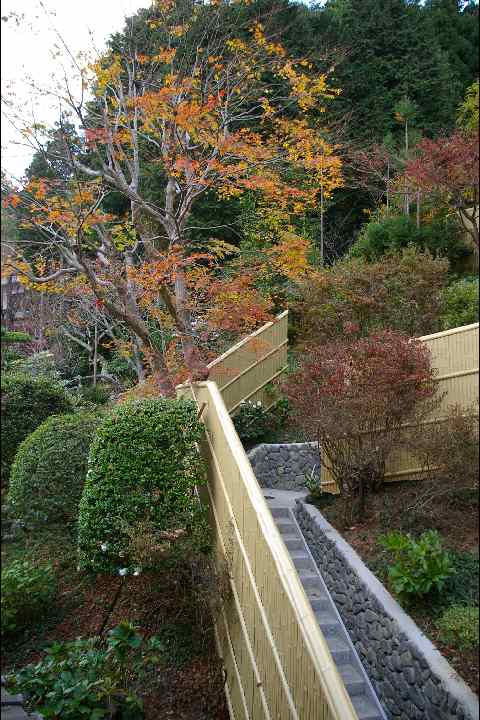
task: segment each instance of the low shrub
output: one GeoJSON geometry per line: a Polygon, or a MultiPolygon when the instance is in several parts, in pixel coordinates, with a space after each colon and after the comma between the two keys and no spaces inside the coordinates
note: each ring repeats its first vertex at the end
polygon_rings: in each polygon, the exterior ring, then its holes
{"type": "Polygon", "coordinates": [[[444,414],[445,419],[438,423],[430,423],[422,428],[422,433],[413,431],[409,438],[409,446],[423,468],[426,476],[435,479],[430,487],[426,485],[425,494],[430,492],[431,500],[459,489],[472,490],[479,488],[479,423],[478,404],[468,407],[454,405],[447,408],[444,414]]]}
{"type": "Polygon", "coordinates": [[[65,390],[55,382],[42,377],[36,378],[21,374],[9,374],[2,377],[1,400],[1,429],[2,459],[1,468],[2,484],[8,480],[11,465],[19,444],[50,415],[68,413],[71,409],[71,404],[65,390]]]}
{"type": "Polygon", "coordinates": [[[388,567],[388,576],[391,588],[402,599],[407,602],[420,598],[432,592],[438,592],[443,588],[448,578],[455,573],[449,553],[442,548],[441,540],[438,532],[431,530],[422,534],[418,540],[413,539],[410,535],[399,532],[393,532],[379,538],[379,543],[389,551],[394,557],[394,564],[388,567]]]}
{"type": "Polygon", "coordinates": [[[78,508],[87,471],[88,452],[95,432],[102,419],[98,414],[77,413],[68,415],[53,416],[48,418],[25,439],[19,447],[12,466],[8,496],[8,503],[12,516],[28,524],[47,523],[60,524],[74,522],[78,519],[78,508]]]}
{"type": "Polygon", "coordinates": [[[451,576],[446,582],[439,599],[442,607],[446,607],[450,605],[479,606],[480,570],[479,555],[468,552],[461,552],[453,550],[450,553],[452,564],[455,569],[455,574],[451,576]]]}
{"type": "Polygon", "coordinates": [[[440,637],[445,643],[452,644],[462,650],[467,649],[471,649],[479,645],[479,607],[470,607],[456,605],[451,607],[446,610],[436,623],[440,631],[440,637]]]}
{"type": "Polygon", "coordinates": [[[83,400],[94,405],[104,405],[108,403],[111,395],[111,388],[103,384],[96,384],[98,385],[93,385],[82,387],[79,394],[82,396],[83,400]]]}
{"type": "Polygon", "coordinates": [[[436,391],[428,349],[418,341],[414,342],[407,336],[389,330],[348,342],[335,342],[312,348],[299,369],[291,374],[283,388],[290,402],[293,422],[306,433],[307,439],[318,442],[323,466],[329,470],[338,486],[344,502],[346,525],[363,516],[367,494],[379,489],[383,481],[386,460],[393,448],[401,446],[404,434],[403,427],[406,422],[417,422],[437,404],[436,391]]]}
{"type": "Polygon", "coordinates": [[[441,299],[440,318],[441,329],[446,330],[474,323],[479,321],[479,281],[478,277],[469,277],[460,279],[452,283],[442,291],[441,299]]]}
{"type": "Polygon", "coordinates": [[[50,604],[55,594],[55,576],[51,565],[39,566],[25,560],[16,560],[1,570],[1,626],[2,636],[8,633],[16,632],[31,623],[41,618],[50,604]]]}
{"type": "Polygon", "coordinates": [[[50,351],[41,351],[27,356],[16,361],[11,366],[12,372],[28,375],[36,378],[40,377],[62,384],[61,378],[61,374],[57,368],[54,356],[50,351]]]}
{"type": "Polygon", "coordinates": [[[203,434],[203,427],[197,417],[198,411],[193,403],[168,399],[149,399],[129,402],[116,407],[98,429],[90,450],[87,476],[80,504],[79,521],[79,568],[95,571],[118,572],[123,575],[137,570],[129,551],[130,539],[129,530],[142,522],[149,523],[158,531],[184,530],[188,534],[195,526],[199,516],[199,506],[193,489],[204,482],[204,467],[197,444],[203,434]]]}
{"type": "Polygon", "coordinates": [[[32,341],[31,337],[28,333],[21,331],[10,331],[2,326],[1,329],[1,340],[2,344],[28,343],[32,341]]]}
{"type": "Polygon", "coordinates": [[[238,411],[233,418],[233,423],[241,441],[247,443],[264,438],[268,434],[270,427],[270,416],[260,401],[242,401],[238,411]]]}
{"type": "Polygon", "coordinates": [[[108,633],[107,642],[101,643],[100,638],[80,639],[65,643],[55,643],[48,649],[44,658],[36,664],[31,664],[6,677],[8,691],[24,694],[29,705],[46,718],[61,718],[65,720],[77,720],[84,717],[94,720],[120,718],[139,720],[144,717],[142,701],[132,689],[144,675],[146,668],[160,661],[158,653],[164,647],[155,636],[146,642],[131,623],[124,621],[108,633]]]}
{"type": "Polygon", "coordinates": [[[238,411],[233,418],[233,422],[240,439],[245,445],[249,445],[255,442],[269,442],[276,433],[283,428],[288,417],[289,411],[289,404],[287,398],[280,398],[271,409],[266,410],[260,401],[242,401],[238,411]]]}
{"type": "Polygon", "coordinates": [[[410,336],[419,336],[438,331],[442,292],[447,284],[449,263],[444,259],[435,258],[427,252],[421,252],[412,247],[397,253],[389,253],[380,260],[370,263],[361,258],[345,258],[310,275],[299,287],[297,299],[291,305],[292,329],[296,344],[301,347],[316,343],[321,344],[349,336],[353,337],[364,336],[386,328],[406,333],[410,336]]]}

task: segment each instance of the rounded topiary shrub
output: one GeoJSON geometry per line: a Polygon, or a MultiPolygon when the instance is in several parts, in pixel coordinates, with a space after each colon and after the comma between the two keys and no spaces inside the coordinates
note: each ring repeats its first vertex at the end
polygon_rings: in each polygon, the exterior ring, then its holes
{"type": "Polygon", "coordinates": [[[2,455],[1,470],[2,484],[8,481],[11,465],[19,444],[50,415],[68,413],[71,409],[71,403],[65,390],[57,383],[49,379],[42,377],[35,378],[24,374],[12,374],[2,377],[1,400],[1,433],[2,455]]]}
{"type": "Polygon", "coordinates": [[[11,468],[8,501],[10,511],[16,518],[28,523],[50,522],[63,524],[77,520],[79,503],[86,475],[89,448],[95,432],[101,420],[101,416],[97,414],[78,413],[50,417],[23,441],[19,447],[11,468]]]}
{"type": "Polygon", "coordinates": [[[87,477],[80,503],[79,522],[79,566],[86,570],[126,573],[135,568],[131,547],[132,529],[147,523],[157,530],[188,529],[197,517],[197,505],[193,488],[204,480],[204,468],[197,444],[204,430],[197,418],[198,412],[194,403],[161,398],[135,401],[118,406],[98,429],[90,450],[87,477]]]}

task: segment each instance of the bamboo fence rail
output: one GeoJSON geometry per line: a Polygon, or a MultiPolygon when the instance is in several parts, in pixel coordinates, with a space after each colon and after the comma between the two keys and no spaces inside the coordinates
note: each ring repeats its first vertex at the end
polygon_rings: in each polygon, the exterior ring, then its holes
{"type": "Polygon", "coordinates": [[[209,364],[210,374],[210,380],[216,382],[229,412],[234,414],[242,401],[260,401],[267,409],[275,403],[275,391],[269,391],[269,385],[287,368],[288,318],[288,311],[284,311],[273,321],[268,323],[252,334],[232,347],[225,353],[209,364]]]}
{"type": "MultiPolygon", "coordinates": [[[[204,407],[205,439],[201,448],[208,466],[208,497],[215,539],[216,558],[220,569],[227,563],[231,593],[224,600],[216,624],[216,636],[219,653],[223,661],[226,677],[226,693],[232,720],[358,720],[290,557],[274,522],[216,383],[210,381],[177,388],[178,397],[193,397],[199,408],[204,407]]],[[[237,404],[239,395],[231,391],[233,384],[228,384],[230,401],[237,404]]],[[[259,378],[251,372],[251,387],[255,386],[259,378]]],[[[237,380],[244,386],[245,373],[237,380]]]]}

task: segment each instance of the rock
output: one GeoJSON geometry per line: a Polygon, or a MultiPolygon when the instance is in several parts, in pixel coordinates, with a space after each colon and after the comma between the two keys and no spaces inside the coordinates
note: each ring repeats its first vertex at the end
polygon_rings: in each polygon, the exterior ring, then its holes
{"type": "Polygon", "coordinates": [[[403,666],[412,666],[413,664],[413,657],[410,651],[408,650],[404,652],[403,652],[401,656],[401,661],[403,666]]]}
{"type": "Polygon", "coordinates": [[[419,710],[425,709],[425,701],[416,688],[412,687],[408,687],[408,695],[410,699],[419,710]]]}

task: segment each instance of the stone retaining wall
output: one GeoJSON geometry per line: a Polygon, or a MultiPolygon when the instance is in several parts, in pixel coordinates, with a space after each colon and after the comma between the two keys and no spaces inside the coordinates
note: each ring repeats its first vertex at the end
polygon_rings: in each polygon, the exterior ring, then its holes
{"type": "Polygon", "coordinates": [[[4,689],[5,679],[2,675],[1,682],[1,720],[42,720],[43,716],[38,713],[27,714],[23,708],[24,703],[24,699],[22,695],[12,695],[4,689]]]}
{"type": "Polygon", "coordinates": [[[249,451],[247,454],[259,484],[264,487],[292,490],[306,488],[306,478],[314,471],[315,475],[319,478],[319,457],[316,443],[292,443],[290,444],[262,444],[249,451]]]}
{"type": "Polygon", "coordinates": [[[313,506],[297,500],[295,514],[306,541],[340,613],[359,655],[380,699],[392,720],[479,720],[478,699],[443,657],[366,566],[351,547],[313,506]]]}

